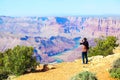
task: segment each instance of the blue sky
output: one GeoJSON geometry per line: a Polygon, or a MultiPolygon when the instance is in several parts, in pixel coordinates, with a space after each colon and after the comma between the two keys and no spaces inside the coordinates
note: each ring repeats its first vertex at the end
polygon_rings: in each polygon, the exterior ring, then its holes
{"type": "Polygon", "coordinates": [[[0,0],[0,15],[11,16],[71,16],[88,15],[120,15],[120,0],[0,0]]]}

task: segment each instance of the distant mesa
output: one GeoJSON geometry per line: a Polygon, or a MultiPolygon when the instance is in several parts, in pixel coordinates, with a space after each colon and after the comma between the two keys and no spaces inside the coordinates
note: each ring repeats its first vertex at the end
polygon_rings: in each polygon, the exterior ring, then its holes
{"type": "Polygon", "coordinates": [[[46,17],[39,17],[38,20],[41,20],[44,21],[49,19],[46,17]]]}
{"type": "Polygon", "coordinates": [[[29,37],[27,36],[23,37],[21,37],[20,40],[26,40],[24,41],[28,40],[29,37]]]}
{"type": "Polygon", "coordinates": [[[64,23],[68,22],[70,21],[66,18],[62,17],[56,17],[56,22],[59,24],[66,24],[64,23]]]}

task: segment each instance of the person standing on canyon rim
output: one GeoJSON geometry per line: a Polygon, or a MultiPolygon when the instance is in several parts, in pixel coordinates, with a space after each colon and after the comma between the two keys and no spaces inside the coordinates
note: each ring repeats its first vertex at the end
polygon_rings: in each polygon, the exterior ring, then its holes
{"type": "Polygon", "coordinates": [[[82,45],[82,60],[83,64],[87,64],[88,62],[88,58],[87,53],[89,49],[89,44],[87,40],[87,38],[83,38],[82,42],[80,42],[80,45],[82,45]],[[85,60],[86,58],[86,62],[85,60]]]}

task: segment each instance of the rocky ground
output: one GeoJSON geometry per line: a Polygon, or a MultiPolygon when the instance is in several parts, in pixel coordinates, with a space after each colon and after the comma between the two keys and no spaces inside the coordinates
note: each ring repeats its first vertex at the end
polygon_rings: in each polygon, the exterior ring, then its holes
{"type": "MultiPolygon", "coordinates": [[[[18,80],[70,80],[71,78],[72,77],[82,71],[90,71],[96,74],[96,75],[98,79],[99,80],[116,80],[112,78],[111,78],[108,72],[108,71],[111,67],[113,62],[114,61],[118,58],[120,58],[120,47],[118,48],[117,48],[114,50],[115,54],[107,56],[108,57],[98,56],[89,58],[89,64],[83,64],[81,63],[81,59],[76,60],[72,62],[65,62],[57,64],[49,64],[49,68],[54,67],[56,68],[54,69],[52,69],[45,72],[40,72],[30,73],[20,76],[16,78],[13,79],[18,80]]],[[[37,69],[37,70],[41,70],[43,66],[41,64],[37,69]]]]}

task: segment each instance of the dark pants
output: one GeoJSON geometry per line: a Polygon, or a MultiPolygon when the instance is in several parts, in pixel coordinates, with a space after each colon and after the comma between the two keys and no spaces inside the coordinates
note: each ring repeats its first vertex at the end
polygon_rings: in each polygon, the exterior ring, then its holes
{"type": "Polygon", "coordinates": [[[87,52],[82,52],[82,58],[83,64],[86,63],[87,65],[88,61],[87,52]],[[86,58],[86,62],[85,60],[86,58]]]}

